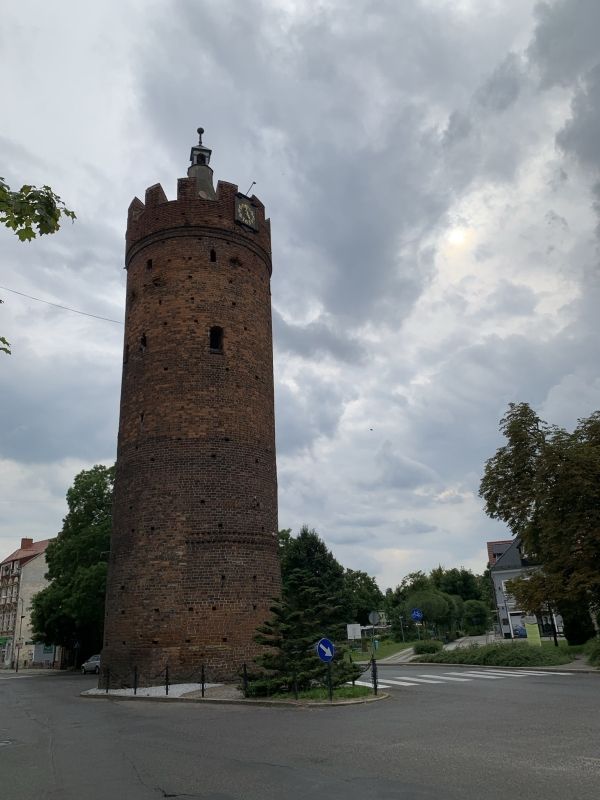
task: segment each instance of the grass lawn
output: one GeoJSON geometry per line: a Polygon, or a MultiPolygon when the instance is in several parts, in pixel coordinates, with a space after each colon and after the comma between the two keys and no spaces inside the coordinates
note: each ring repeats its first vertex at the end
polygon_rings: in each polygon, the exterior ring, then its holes
{"type": "MultiPolygon", "coordinates": [[[[371,688],[360,686],[341,686],[333,690],[333,696],[334,700],[351,699],[355,699],[364,697],[373,694],[371,688]]],[[[302,700],[325,701],[329,701],[329,693],[327,688],[323,687],[317,687],[309,690],[298,692],[298,699],[302,700]]],[[[272,699],[282,699],[291,700],[295,699],[293,694],[282,694],[272,695],[272,699]]]]}
{"type": "MultiPolygon", "coordinates": [[[[375,652],[375,656],[377,660],[391,656],[413,646],[416,642],[397,642],[386,640],[380,643],[378,648],[375,652]]],[[[368,652],[356,651],[352,651],[352,657],[355,662],[362,661],[367,661],[371,659],[370,645],[368,652]]]]}

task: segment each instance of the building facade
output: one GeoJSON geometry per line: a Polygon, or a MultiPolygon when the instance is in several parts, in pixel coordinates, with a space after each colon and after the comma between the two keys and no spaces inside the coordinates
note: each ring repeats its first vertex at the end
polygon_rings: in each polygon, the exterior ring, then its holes
{"type": "Polygon", "coordinates": [[[136,666],[140,683],[160,682],[167,665],[172,679],[190,677],[204,664],[211,679],[233,678],[258,653],[254,631],[269,615],[273,599],[279,595],[281,579],[277,548],[277,504],[270,285],[271,269],[270,223],[257,197],[245,197],[234,184],[220,182],[214,190],[209,155],[199,128],[200,143],[192,149],[188,177],[178,180],[177,199],[169,202],[160,184],[147,189],[144,203],[135,197],[129,208],[126,242],[127,295],[120,417],[102,667],[123,683],[130,683],[136,666]]]}
{"type": "MultiPolygon", "coordinates": [[[[526,611],[519,607],[514,596],[510,592],[507,587],[507,582],[524,576],[539,568],[539,564],[528,556],[524,551],[519,537],[512,540],[497,542],[488,542],[488,553],[493,552],[495,555],[494,562],[489,564],[492,579],[501,635],[505,638],[519,638],[525,636],[525,622],[528,615],[526,611]]],[[[554,625],[558,633],[562,633],[563,626],[561,616],[549,612],[538,615],[537,622],[542,636],[551,636],[554,625]]]]}
{"type": "Polygon", "coordinates": [[[5,668],[20,668],[32,666],[40,666],[55,659],[55,648],[35,644],[32,639],[31,620],[31,603],[34,596],[48,585],[45,575],[47,571],[45,551],[51,539],[35,542],[29,538],[22,538],[20,548],[0,562],[0,664],[5,668]]]}

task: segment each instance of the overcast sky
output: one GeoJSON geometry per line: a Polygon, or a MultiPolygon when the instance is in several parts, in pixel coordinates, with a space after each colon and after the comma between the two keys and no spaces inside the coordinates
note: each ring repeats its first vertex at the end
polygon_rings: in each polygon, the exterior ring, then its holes
{"type": "MultiPolygon", "coordinates": [[[[507,537],[507,530],[486,518],[477,494],[484,462],[499,445],[498,422],[510,401],[527,401],[547,420],[567,427],[600,407],[598,225],[600,202],[600,3],[596,0],[352,0],[108,0],[100,3],[22,1],[4,7],[0,39],[2,115],[0,173],[12,185],[49,183],[79,215],[56,235],[21,245],[8,229],[0,229],[0,285],[114,320],[122,320],[125,300],[124,235],[128,202],[159,180],[172,200],[202,124],[217,178],[255,189],[271,217],[280,527],[314,526],[344,565],[370,572],[385,590],[413,570],[464,565],[480,573],[486,562],[485,540],[507,537]]],[[[0,357],[0,559],[17,547],[22,536],[42,539],[57,535],[66,510],[65,493],[78,470],[115,459],[123,328],[118,324],[73,314],[1,290],[0,333],[12,341],[13,355],[0,357]]]]}

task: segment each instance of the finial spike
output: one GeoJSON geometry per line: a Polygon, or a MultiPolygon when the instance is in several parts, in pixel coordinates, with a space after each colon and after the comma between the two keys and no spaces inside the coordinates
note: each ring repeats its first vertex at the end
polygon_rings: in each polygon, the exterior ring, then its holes
{"type": "Polygon", "coordinates": [[[197,130],[197,132],[199,136],[199,144],[202,145],[202,136],[204,132],[204,129],[201,127],[200,126],[197,130]]]}

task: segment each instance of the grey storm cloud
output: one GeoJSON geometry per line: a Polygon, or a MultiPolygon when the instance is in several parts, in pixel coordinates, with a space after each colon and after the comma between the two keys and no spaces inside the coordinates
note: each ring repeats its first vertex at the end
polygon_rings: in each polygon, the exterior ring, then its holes
{"type": "Polygon", "coordinates": [[[567,152],[574,155],[585,167],[590,167],[597,172],[600,168],[600,62],[584,77],[582,86],[575,95],[572,104],[572,116],[557,136],[557,143],[567,152]]]}
{"type": "Polygon", "coordinates": [[[595,0],[559,0],[555,2],[540,2],[535,7],[537,23],[533,37],[527,52],[530,59],[540,71],[543,87],[549,87],[555,85],[569,86],[576,81],[577,77],[598,62],[598,31],[600,27],[600,4],[595,0]]]}
{"type": "Polygon", "coordinates": [[[340,334],[331,328],[326,322],[319,320],[302,325],[287,323],[274,307],[273,312],[273,325],[275,342],[278,350],[294,353],[306,358],[313,358],[323,355],[327,355],[345,362],[357,362],[363,359],[365,355],[365,349],[358,340],[340,334]]]}
{"type": "MultiPolygon", "coordinates": [[[[600,397],[597,373],[599,283],[591,206],[600,203],[600,88],[598,39],[600,5],[594,0],[476,4],[356,0],[351,9],[340,0],[316,4],[215,0],[150,5],[143,9],[109,0],[91,9],[54,7],[32,26],[31,12],[17,5],[6,12],[18,45],[4,68],[20,85],[8,84],[2,148],[7,179],[50,183],[79,214],[76,224],[26,246],[0,235],[1,283],[88,312],[121,320],[124,306],[123,236],[128,202],[158,180],[172,199],[198,125],[205,127],[216,178],[236,182],[244,192],[253,181],[272,223],[276,410],[281,527],[309,522],[348,559],[345,565],[376,572],[391,586],[403,577],[388,551],[416,552],[407,570],[426,567],[441,549],[458,563],[477,558],[487,531],[499,529],[479,512],[475,494],[483,463],[500,443],[497,423],[510,401],[526,400],[565,426],[591,411],[600,397]],[[71,86],[56,86],[51,105],[62,109],[58,135],[46,114],[45,136],[31,130],[31,105],[44,104],[38,56],[49,40],[79,67],[71,86]],[[465,229],[468,242],[447,253],[446,237],[455,225],[465,229]],[[115,24],[114,58],[102,61],[106,24],[115,24]],[[23,42],[28,41],[27,69],[21,69],[23,42]]],[[[28,482],[48,484],[53,503],[65,491],[71,466],[113,460],[115,446],[123,328],[14,298],[1,291],[0,332],[14,343],[14,355],[0,361],[3,419],[0,458],[16,460],[26,506],[28,482]]],[[[39,535],[45,517],[20,513],[17,503],[0,536],[39,535]]],[[[54,533],[61,515],[54,510],[46,525],[54,533]]]]}

